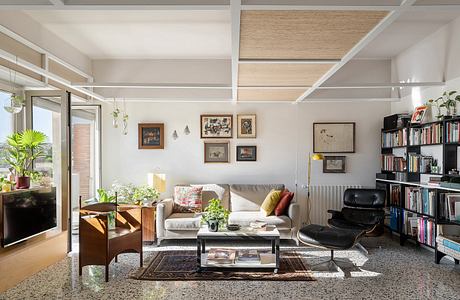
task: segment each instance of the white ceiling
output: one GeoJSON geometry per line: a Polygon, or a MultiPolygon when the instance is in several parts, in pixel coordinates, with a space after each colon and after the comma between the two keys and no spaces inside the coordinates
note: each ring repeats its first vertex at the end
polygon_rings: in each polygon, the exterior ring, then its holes
{"type": "Polygon", "coordinates": [[[231,40],[230,17],[229,11],[167,11],[163,10],[129,11],[54,11],[26,11],[27,14],[45,27],[92,59],[128,59],[132,58],[145,59],[231,58],[231,40]]]}
{"type": "Polygon", "coordinates": [[[447,11],[426,11],[422,12],[408,12],[404,13],[393,23],[359,53],[356,58],[383,58],[388,59],[393,57],[410,47],[439,29],[456,18],[460,16],[460,11],[455,11],[451,12],[447,11]]]}

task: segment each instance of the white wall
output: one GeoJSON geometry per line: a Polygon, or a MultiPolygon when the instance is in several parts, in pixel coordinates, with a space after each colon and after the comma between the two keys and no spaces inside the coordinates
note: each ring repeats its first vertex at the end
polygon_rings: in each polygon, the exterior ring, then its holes
{"type": "Polygon", "coordinates": [[[392,112],[396,113],[403,112],[412,112],[415,107],[420,105],[432,98],[438,98],[445,90],[455,90],[460,91],[460,18],[457,18],[421,41],[406,50],[393,59],[392,66],[392,76],[393,81],[397,81],[401,80],[415,82],[438,82],[445,81],[446,85],[441,87],[419,88],[404,88],[401,92],[402,97],[401,102],[392,104],[392,112]]]}
{"type": "Polygon", "coordinates": [[[147,173],[157,170],[167,174],[168,194],[171,194],[173,186],[180,183],[206,182],[225,183],[285,183],[291,190],[295,190],[297,168],[300,198],[304,199],[306,191],[301,191],[300,186],[306,183],[307,152],[312,151],[312,122],[329,121],[356,121],[356,153],[347,155],[347,174],[322,174],[322,162],[313,162],[312,184],[334,185],[347,184],[361,184],[367,186],[373,186],[375,182],[375,173],[379,171],[380,143],[380,130],[383,117],[390,113],[390,104],[370,102],[356,103],[306,103],[297,105],[289,104],[242,104],[234,105],[227,103],[137,103],[126,104],[129,117],[129,135],[123,136],[120,129],[111,128],[110,105],[103,106],[103,186],[108,188],[115,179],[123,183],[132,182],[138,184],[146,183],[147,173]],[[236,119],[236,113],[257,113],[257,139],[230,139],[231,164],[203,164],[203,141],[200,137],[200,113],[232,113],[236,119]],[[165,124],[165,150],[137,150],[137,124],[143,122],[161,122],[165,124]],[[258,162],[235,162],[235,145],[258,145],[258,162]],[[192,133],[187,136],[182,133],[187,124],[192,133]],[[172,140],[172,133],[176,129],[180,137],[176,140],[172,140]]]}

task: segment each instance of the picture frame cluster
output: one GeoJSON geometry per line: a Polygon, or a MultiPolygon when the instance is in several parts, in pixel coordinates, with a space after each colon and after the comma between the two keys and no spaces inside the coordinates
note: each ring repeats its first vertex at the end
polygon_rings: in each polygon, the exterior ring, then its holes
{"type": "MultiPolygon", "coordinates": [[[[234,126],[232,114],[204,114],[200,116],[200,135],[201,139],[233,139],[233,128],[234,126]]],[[[230,141],[227,140],[223,141],[218,141],[206,140],[204,143],[204,163],[230,163],[230,141]]],[[[236,119],[237,121],[237,139],[253,139],[257,137],[257,133],[256,114],[238,114],[236,119]]],[[[247,162],[253,162],[257,161],[257,146],[253,145],[238,145],[236,148],[236,161],[247,162]]]]}

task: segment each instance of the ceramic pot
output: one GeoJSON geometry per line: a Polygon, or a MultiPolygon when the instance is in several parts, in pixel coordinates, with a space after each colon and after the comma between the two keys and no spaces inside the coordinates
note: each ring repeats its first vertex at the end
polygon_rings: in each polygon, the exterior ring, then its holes
{"type": "Polygon", "coordinates": [[[30,177],[26,176],[17,176],[16,179],[16,189],[28,189],[30,186],[30,177]]]}
{"type": "Polygon", "coordinates": [[[217,220],[210,220],[208,221],[207,222],[209,231],[213,232],[217,232],[218,230],[219,225],[219,221],[217,220]]]}

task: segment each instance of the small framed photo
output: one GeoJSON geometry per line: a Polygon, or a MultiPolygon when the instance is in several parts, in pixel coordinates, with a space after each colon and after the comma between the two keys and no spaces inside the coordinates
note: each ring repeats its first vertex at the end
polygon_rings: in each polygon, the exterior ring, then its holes
{"type": "Polygon", "coordinates": [[[323,123],[313,123],[313,153],[355,153],[355,122],[325,122],[323,123]]]}
{"type": "Polygon", "coordinates": [[[257,146],[237,146],[236,149],[236,160],[239,161],[257,161],[257,146]]]}
{"type": "Polygon", "coordinates": [[[233,134],[233,115],[219,115],[201,115],[200,127],[201,129],[201,139],[208,138],[232,138],[233,134]]]}
{"type": "Polygon", "coordinates": [[[229,143],[228,141],[226,142],[204,142],[204,162],[207,163],[229,163],[230,161],[229,150],[229,143]]]}
{"type": "Polygon", "coordinates": [[[256,138],[256,115],[254,114],[238,114],[237,117],[237,138],[256,138]]]}
{"type": "Polygon", "coordinates": [[[423,122],[426,112],[428,107],[425,105],[417,107],[416,108],[413,114],[412,113],[411,122],[413,124],[419,124],[423,122]]]}
{"type": "Polygon", "coordinates": [[[164,123],[139,123],[138,126],[138,149],[164,149],[164,123]]]}
{"type": "Polygon", "coordinates": [[[323,162],[323,173],[345,173],[345,165],[346,157],[344,156],[325,156],[323,162]]]}

